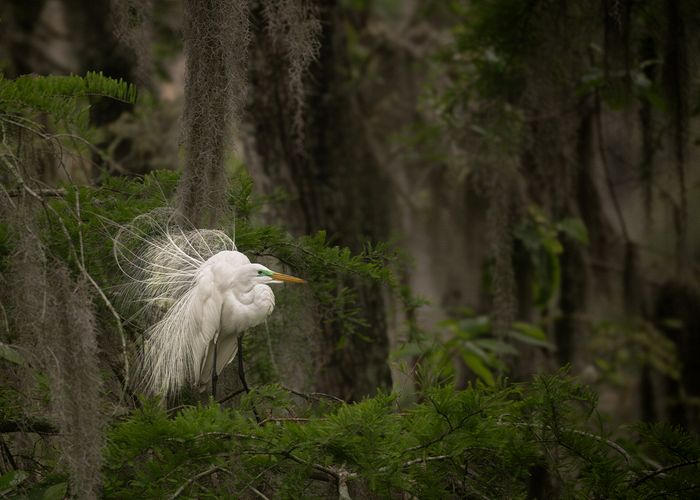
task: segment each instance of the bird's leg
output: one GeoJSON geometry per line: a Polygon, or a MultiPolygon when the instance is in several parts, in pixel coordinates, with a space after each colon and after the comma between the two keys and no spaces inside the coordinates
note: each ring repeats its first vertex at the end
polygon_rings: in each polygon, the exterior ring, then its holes
{"type": "Polygon", "coordinates": [[[217,364],[217,347],[218,343],[215,339],[214,344],[213,360],[212,383],[212,396],[215,401],[216,399],[216,389],[218,378],[216,362],[217,364]]]}
{"type": "Polygon", "coordinates": [[[246,382],[243,361],[243,335],[239,335],[237,339],[238,349],[237,353],[238,359],[238,374],[244,389],[247,393],[251,392],[246,382]]]}
{"type": "MultiPolygon", "coordinates": [[[[243,360],[243,333],[237,339],[237,343],[238,349],[237,353],[238,359],[238,374],[244,389],[247,393],[251,392],[246,381],[245,376],[243,360]]],[[[252,407],[253,413],[258,424],[262,421],[261,420],[256,409],[254,405],[252,407]]]]}

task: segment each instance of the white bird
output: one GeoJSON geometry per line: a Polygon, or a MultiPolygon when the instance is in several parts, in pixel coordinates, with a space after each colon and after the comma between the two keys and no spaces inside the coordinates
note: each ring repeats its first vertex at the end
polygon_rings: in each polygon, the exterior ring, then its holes
{"type": "MultiPolygon", "coordinates": [[[[121,230],[115,241],[115,255],[120,266],[131,280],[123,293],[126,300],[135,300],[143,305],[140,312],[153,322],[147,329],[138,369],[138,377],[144,391],[171,397],[191,383],[204,390],[210,385],[215,396],[217,377],[242,348],[241,339],[246,330],[265,321],[274,309],[275,299],[269,284],[285,282],[304,283],[302,279],[273,271],[260,264],[251,263],[247,256],[237,251],[234,243],[224,232],[213,230],[184,230],[159,223],[157,216],[143,216],[121,230]]],[[[247,388],[239,355],[239,372],[243,386],[247,388]]]]}

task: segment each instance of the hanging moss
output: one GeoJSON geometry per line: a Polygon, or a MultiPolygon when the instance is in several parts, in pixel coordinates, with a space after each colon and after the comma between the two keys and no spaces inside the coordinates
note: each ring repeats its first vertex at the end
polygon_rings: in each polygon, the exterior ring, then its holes
{"type": "Polygon", "coordinates": [[[139,86],[149,87],[153,70],[153,60],[151,52],[153,29],[152,20],[153,0],[111,0],[110,7],[114,33],[117,39],[132,51],[136,63],[133,73],[139,86]]]}
{"type": "Polygon", "coordinates": [[[227,150],[230,145],[233,121],[239,115],[245,101],[246,89],[246,73],[250,35],[249,23],[250,7],[248,0],[237,0],[232,2],[224,0],[186,0],[184,12],[185,20],[184,34],[187,63],[186,67],[185,104],[183,123],[184,144],[186,157],[184,171],[179,189],[179,207],[181,212],[199,227],[210,226],[227,210],[227,178],[225,164],[227,150]]]}
{"type": "Polygon", "coordinates": [[[31,367],[11,377],[20,383],[16,388],[22,396],[22,410],[15,420],[22,422],[35,417],[43,419],[45,415],[56,425],[42,424],[48,433],[60,432],[57,442],[60,453],[59,471],[66,471],[69,478],[70,491],[76,498],[95,498],[99,496],[101,480],[103,425],[101,390],[102,386],[98,362],[96,320],[86,282],[73,279],[64,263],[47,257],[44,243],[38,238],[38,225],[24,213],[15,223],[20,235],[13,252],[9,257],[7,271],[9,293],[1,298],[11,331],[1,340],[15,344],[22,358],[27,360],[24,367],[31,367]],[[45,374],[48,387],[43,387],[41,381],[45,374]],[[33,373],[43,373],[40,379],[33,373]]]}
{"type": "Polygon", "coordinates": [[[51,263],[48,279],[47,315],[41,340],[46,371],[49,380],[51,416],[60,431],[59,441],[63,459],[69,472],[69,487],[72,494],[81,499],[98,498],[101,486],[101,476],[103,433],[103,416],[101,410],[101,381],[98,358],[96,321],[87,282],[83,279],[74,281],[64,264],[56,261],[51,263]]]}
{"type": "Polygon", "coordinates": [[[304,111],[306,107],[306,90],[305,79],[307,71],[312,63],[318,58],[321,46],[320,40],[322,28],[319,18],[318,5],[310,0],[272,0],[264,3],[263,14],[270,35],[278,50],[284,52],[288,66],[287,73],[288,89],[290,97],[293,130],[297,138],[298,146],[304,143],[304,111]]]}

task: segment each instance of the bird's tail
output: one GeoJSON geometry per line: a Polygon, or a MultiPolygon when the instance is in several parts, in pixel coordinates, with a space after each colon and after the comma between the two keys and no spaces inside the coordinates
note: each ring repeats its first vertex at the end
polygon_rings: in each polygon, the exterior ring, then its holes
{"type": "Polygon", "coordinates": [[[117,291],[123,308],[131,314],[128,319],[144,331],[143,345],[136,369],[135,378],[138,389],[151,393],[170,395],[183,386],[199,361],[190,359],[182,353],[189,352],[187,347],[199,334],[195,319],[190,317],[192,313],[188,307],[200,268],[211,257],[220,251],[236,249],[234,241],[222,231],[197,229],[184,222],[169,209],[160,209],[136,218],[129,224],[120,228],[114,240],[113,252],[118,265],[126,277],[126,283],[117,291]]]}

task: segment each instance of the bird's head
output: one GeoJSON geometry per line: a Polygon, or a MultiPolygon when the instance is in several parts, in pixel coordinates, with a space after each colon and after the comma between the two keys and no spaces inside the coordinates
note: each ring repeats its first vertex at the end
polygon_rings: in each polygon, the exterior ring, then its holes
{"type": "Polygon", "coordinates": [[[303,279],[281,273],[275,272],[260,264],[250,264],[250,269],[245,271],[253,283],[272,284],[285,282],[296,283],[306,283],[303,279]]]}

